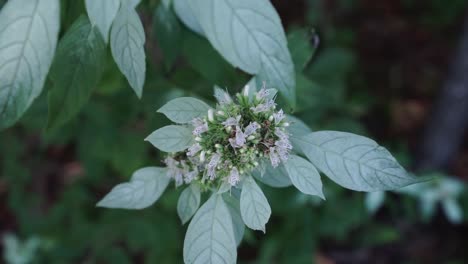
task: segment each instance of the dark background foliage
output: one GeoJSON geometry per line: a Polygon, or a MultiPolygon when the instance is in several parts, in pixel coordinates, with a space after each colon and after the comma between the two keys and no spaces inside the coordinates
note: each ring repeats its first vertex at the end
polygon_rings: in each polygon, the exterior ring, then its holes
{"type": "MultiPolygon", "coordinates": [[[[150,132],[169,122],[155,111],[169,99],[184,95],[196,96],[210,102],[214,83],[238,92],[249,77],[233,68],[218,55],[206,40],[189,31],[175,17],[163,18],[157,13],[158,0],[143,1],[138,9],[146,28],[148,67],[143,100],[138,100],[120,74],[108,51],[104,77],[96,88],[90,101],[77,117],[62,127],[52,130],[45,130],[47,111],[46,91],[34,104],[16,126],[0,133],[0,235],[13,232],[22,240],[37,236],[41,242],[32,263],[181,263],[185,226],[181,225],[175,209],[180,190],[169,188],[155,206],[141,211],[108,210],[93,207],[114,184],[127,180],[133,171],[143,166],[161,165],[159,153],[143,140],[150,132]],[[168,19],[178,29],[176,34],[168,34],[160,25],[168,19]]],[[[274,4],[283,20],[297,71],[298,108],[296,114],[313,128],[354,132],[372,137],[390,149],[405,166],[416,171],[419,167],[417,161],[428,151],[436,152],[453,136],[448,130],[446,142],[438,142],[431,148],[421,148],[434,112],[445,106],[436,104],[450,75],[451,65],[462,37],[468,2],[464,0],[359,0],[274,0],[274,4]]],[[[373,215],[366,211],[363,194],[347,191],[324,179],[327,201],[322,203],[300,194],[292,188],[280,189],[264,188],[274,212],[265,235],[248,231],[239,249],[239,263],[466,263],[468,227],[468,193],[463,193],[460,199],[464,212],[464,222],[458,225],[450,224],[439,209],[432,219],[423,219],[418,212],[417,201],[405,196],[390,194],[383,208],[373,215]]],[[[446,163],[434,168],[463,181],[468,180],[468,139],[465,135],[446,163]]],[[[83,2],[62,0],[62,35],[78,16],[85,13],[83,2]]]]}

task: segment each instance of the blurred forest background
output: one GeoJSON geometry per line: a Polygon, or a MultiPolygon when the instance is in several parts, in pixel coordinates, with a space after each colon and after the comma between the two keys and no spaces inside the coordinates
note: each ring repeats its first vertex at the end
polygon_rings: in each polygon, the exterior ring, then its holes
{"type": "MultiPolygon", "coordinates": [[[[272,0],[286,29],[297,72],[298,108],[296,114],[315,130],[324,129],[354,132],[374,138],[389,149],[409,170],[423,176],[430,171],[438,172],[438,179],[423,188],[394,193],[367,195],[346,190],[323,178],[327,200],[322,202],[301,194],[292,188],[274,189],[263,186],[274,212],[265,235],[248,231],[239,249],[239,263],[468,263],[468,191],[465,186],[468,179],[468,135],[464,129],[467,122],[468,81],[457,94],[450,89],[467,78],[468,54],[468,26],[464,27],[468,4],[467,0],[272,0]],[[454,94],[460,101],[449,103],[454,94]]],[[[154,130],[170,122],[155,111],[171,98],[190,95],[213,103],[212,88],[215,84],[238,92],[250,77],[232,67],[217,54],[206,40],[191,32],[180,23],[171,11],[163,9],[157,0],[143,0],[138,9],[146,28],[147,77],[142,101],[138,100],[115,65],[109,52],[104,76],[89,102],[79,116],[64,126],[52,131],[45,130],[47,115],[47,92],[43,93],[17,125],[0,133],[0,250],[6,263],[181,263],[185,226],[181,225],[176,212],[178,190],[169,188],[155,206],[141,211],[107,210],[94,207],[95,203],[116,184],[127,180],[133,171],[141,167],[161,164],[159,153],[143,139],[154,130]]],[[[62,0],[62,34],[79,15],[86,14],[82,1],[62,0]]]]}

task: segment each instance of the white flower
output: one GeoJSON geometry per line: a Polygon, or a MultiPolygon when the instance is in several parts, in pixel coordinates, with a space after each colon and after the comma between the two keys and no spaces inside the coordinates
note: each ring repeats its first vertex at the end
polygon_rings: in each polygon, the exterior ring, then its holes
{"type": "Polygon", "coordinates": [[[220,162],[221,158],[221,155],[217,153],[216,153],[214,154],[213,154],[210,161],[207,166],[208,170],[208,175],[212,181],[216,176],[215,173],[216,168],[220,162]]]}
{"type": "Polygon", "coordinates": [[[247,138],[245,134],[244,134],[239,126],[236,126],[236,132],[235,139],[229,139],[229,141],[232,147],[234,148],[238,148],[243,147],[246,141],[246,137],[247,138]]]}
{"type": "Polygon", "coordinates": [[[228,93],[218,88],[216,89],[215,90],[215,95],[214,95],[217,100],[221,105],[228,104],[232,102],[232,99],[228,93]]]}
{"type": "Polygon", "coordinates": [[[202,149],[201,145],[198,143],[197,143],[193,145],[188,149],[187,156],[192,157],[202,149]]]}
{"type": "Polygon", "coordinates": [[[196,136],[200,136],[202,133],[207,132],[209,128],[208,129],[208,125],[206,122],[199,118],[194,118],[191,123],[195,127],[192,133],[196,136]]]}
{"type": "Polygon", "coordinates": [[[268,111],[272,108],[276,106],[276,105],[273,100],[269,100],[265,103],[258,104],[256,107],[251,107],[250,109],[255,113],[267,112],[268,111]]]}
{"type": "Polygon", "coordinates": [[[280,159],[274,147],[270,147],[269,151],[270,149],[269,155],[271,163],[274,168],[278,167],[279,163],[280,163],[280,159]]]}
{"type": "Polygon", "coordinates": [[[240,122],[241,117],[239,114],[238,116],[234,118],[235,117],[230,117],[223,122],[222,123],[225,127],[234,126],[238,126],[239,124],[239,120],[240,122]]]}
{"type": "Polygon", "coordinates": [[[255,122],[251,122],[245,129],[244,133],[246,137],[250,136],[251,135],[257,131],[260,127],[260,125],[259,124],[255,122]]]}
{"type": "Polygon", "coordinates": [[[231,186],[235,186],[240,181],[239,172],[237,168],[235,167],[233,167],[230,172],[230,174],[228,180],[228,181],[231,186]]]}
{"type": "Polygon", "coordinates": [[[279,124],[285,117],[283,110],[282,109],[276,113],[273,114],[274,119],[276,124],[279,124]]]}
{"type": "Polygon", "coordinates": [[[265,88],[265,83],[264,86],[258,93],[257,91],[256,98],[258,100],[260,100],[265,98],[270,94],[270,90],[269,90],[265,88]]]}
{"type": "Polygon", "coordinates": [[[278,128],[276,128],[275,131],[275,135],[277,135],[280,139],[281,140],[289,140],[289,135],[282,130],[278,128]]]}
{"type": "Polygon", "coordinates": [[[249,95],[250,87],[249,85],[245,85],[243,89],[243,95],[246,97],[250,96],[249,95]]]}
{"type": "Polygon", "coordinates": [[[198,174],[198,171],[194,170],[189,172],[188,172],[184,175],[185,177],[184,181],[185,181],[186,185],[187,184],[191,183],[198,174]]]}

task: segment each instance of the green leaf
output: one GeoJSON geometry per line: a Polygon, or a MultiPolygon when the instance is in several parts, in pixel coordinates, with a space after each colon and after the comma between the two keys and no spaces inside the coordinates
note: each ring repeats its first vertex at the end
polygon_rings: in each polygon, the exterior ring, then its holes
{"type": "Polygon", "coordinates": [[[322,172],[338,184],[346,188],[358,191],[368,191],[393,190],[418,182],[416,178],[408,174],[405,170],[387,150],[379,145],[374,141],[368,138],[344,132],[328,131],[322,131],[309,134],[303,138],[302,150],[310,161],[322,172]]]}
{"type": "Polygon", "coordinates": [[[145,35],[142,23],[136,11],[127,4],[122,4],[112,26],[110,38],[112,54],[120,70],[126,77],[129,83],[139,98],[141,98],[142,93],[145,80],[146,66],[144,46],[145,40],[145,35]]]}
{"type": "Polygon", "coordinates": [[[191,122],[194,118],[207,116],[207,111],[212,108],[202,101],[198,99],[189,97],[181,97],[173,100],[167,103],[157,111],[167,116],[170,120],[174,122],[183,124],[191,122]]]}
{"type": "Polygon", "coordinates": [[[106,195],[96,206],[110,208],[133,209],[142,209],[150,206],[157,201],[169,184],[170,179],[167,175],[165,168],[153,167],[148,167],[137,170],[133,175],[130,182],[120,184],[114,187],[109,194],[106,195]]]}
{"type": "Polygon", "coordinates": [[[292,183],[283,164],[280,164],[277,168],[273,168],[270,163],[270,162],[266,161],[261,163],[263,167],[264,165],[264,170],[260,169],[254,170],[253,175],[256,179],[265,184],[272,187],[279,188],[287,187],[292,185],[292,183]]]}
{"type": "Polygon", "coordinates": [[[294,63],[297,71],[301,71],[305,68],[307,64],[311,59],[316,50],[317,47],[313,46],[311,42],[312,42],[314,36],[314,32],[307,29],[295,29],[288,32],[288,37],[287,35],[289,49],[291,52],[291,56],[294,63]]]}
{"type": "Polygon", "coordinates": [[[311,163],[304,159],[300,157],[295,155],[291,155],[288,160],[284,165],[293,184],[298,190],[305,194],[311,195],[315,195],[325,199],[322,189],[322,184],[319,172],[317,170],[311,163]]]}
{"type": "Polygon", "coordinates": [[[120,0],[102,0],[98,1],[94,0],[86,0],[86,9],[90,20],[92,24],[97,26],[107,44],[109,37],[109,32],[112,24],[116,16],[120,6],[120,0]]]}
{"type": "Polygon", "coordinates": [[[41,92],[55,52],[60,24],[59,0],[12,0],[7,2],[0,12],[0,130],[13,125],[24,113],[41,92]]]}
{"type": "Polygon", "coordinates": [[[245,226],[241,216],[240,209],[240,203],[239,199],[228,193],[227,194],[223,194],[223,198],[226,203],[227,206],[231,216],[233,227],[236,244],[236,246],[240,244],[243,238],[245,230],[245,226]]]}
{"type": "Polygon", "coordinates": [[[128,3],[131,7],[136,8],[141,2],[141,0],[122,0],[125,1],[123,2],[128,1],[128,3]]]}
{"type": "Polygon", "coordinates": [[[251,74],[258,74],[259,79],[266,82],[269,87],[277,88],[293,107],[295,104],[295,81],[294,66],[287,45],[286,37],[279,16],[270,1],[264,0],[257,1],[245,0],[189,0],[188,2],[206,36],[214,47],[232,64],[251,74]]]}
{"type": "Polygon", "coordinates": [[[50,77],[53,82],[54,86],[49,92],[49,109],[48,128],[55,127],[63,124],[78,113],[88,100],[93,90],[99,82],[102,73],[103,63],[105,52],[105,44],[97,28],[92,26],[87,18],[82,16],[73,24],[60,42],[58,47],[56,56],[52,65],[50,73],[50,77]]]}
{"type": "Polygon", "coordinates": [[[222,263],[231,264],[236,263],[237,256],[236,247],[236,242],[234,237],[232,221],[229,210],[221,195],[213,194],[210,198],[197,212],[189,225],[185,238],[183,253],[185,263],[196,264],[215,264],[222,263]]]}
{"type": "Polygon", "coordinates": [[[301,138],[308,134],[312,132],[312,130],[303,122],[299,119],[293,116],[287,115],[287,119],[290,124],[290,125],[287,129],[287,130],[290,134],[289,138],[295,152],[300,154],[304,154],[303,153],[301,149],[301,145],[302,143],[301,138]]]}
{"type": "Polygon", "coordinates": [[[195,16],[194,12],[190,6],[188,2],[190,0],[173,0],[174,10],[177,15],[182,22],[189,28],[193,31],[201,35],[204,35],[203,30],[200,25],[195,16]]]}
{"type": "Polygon", "coordinates": [[[250,229],[257,230],[266,231],[265,226],[269,219],[271,214],[271,209],[269,204],[265,196],[260,188],[251,177],[248,177],[243,183],[241,195],[240,200],[240,205],[241,215],[244,222],[250,229]]]}
{"type": "Polygon", "coordinates": [[[162,51],[165,62],[167,67],[171,67],[174,63],[180,53],[181,49],[181,45],[178,45],[183,42],[182,35],[182,30],[181,26],[169,4],[163,2],[155,9],[155,13],[153,17],[153,27],[157,42],[162,51]]]}
{"type": "Polygon", "coordinates": [[[144,140],[149,141],[152,145],[161,150],[165,152],[177,152],[185,150],[193,144],[193,138],[191,129],[183,126],[170,125],[159,129],[155,131],[144,140]]]}
{"type": "Polygon", "coordinates": [[[200,204],[201,195],[199,186],[195,184],[192,184],[184,190],[181,194],[178,201],[177,207],[177,211],[180,218],[183,224],[187,223],[199,208],[200,204]]]}
{"type": "Polygon", "coordinates": [[[456,224],[460,224],[463,220],[463,211],[458,203],[455,199],[451,198],[447,198],[442,201],[442,207],[446,216],[451,223],[456,224]]]}

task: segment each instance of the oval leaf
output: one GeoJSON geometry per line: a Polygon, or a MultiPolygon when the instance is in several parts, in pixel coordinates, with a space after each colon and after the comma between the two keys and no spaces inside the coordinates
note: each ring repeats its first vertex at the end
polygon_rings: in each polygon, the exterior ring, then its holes
{"type": "Polygon", "coordinates": [[[252,173],[255,178],[261,182],[267,185],[272,187],[279,188],[288,187],[292,185],[292,183],[283,164],[281,164],[276,168],[272,167],[270,162],[262,162],[262,166],[264,166],[263,171],[261,167],[252,173]]]}
{"type": "Polygon", "coordinates": [[[133,175],[130,182],[120,184],[114,187],[109,194],[106,195],[96,206],[110,208],[133,209],[142,209],[150,206],[159,199],[169,183],[170,179],[167,175],[166,169],[157,167],[148,167],[137,170],[133,175]]]}
{"type": "Polygon", "coordinates": [[[187,0],[206,36],[214,47],[232,64],[251,74],[258,74],[261,81],[266,81],[269,85],[278,89],[291,105],[295,106],[295,79],[294,66],[287,45],[286,37],[279,16],[269,0],[265,0],[187,0]]]}
{"type": "Polygon", "coordinates": [[[145,80],[146,66],[144,46],[145,40],[145,35],[143,26],[137,12],[132,8],[130,4],[122,4],[112,26],[110,38],[112,54],[120,70],[126,77],[130,85],[138,96],[141,97],[145,80]]]}
{"type": "Polygon", "coordinates": [[[170,101],[160,108],[158,112],[162,113],[167,116],[170,120],[174,122],[183,124],[188,123],[194,119],[194,118],[206,116],[208,111],[211,107],[202,101],[194,98],[188,97],[181,97],[170,101]]]}
{"type": "Polygon", "coordinates": [[[260,188],[251,177],[250,177],[245,180],[243,184],[242,189],[240,200],[240,205],[241,215],[244,222],[248,227],[254,230],[262,230],[265,234],[265,226],[269,219],[271,214],[271,209],[269,204],[265,196],[260,188]]]}
{"type": "Polygon", "coordinates": [[[237,255],[232,222],[229,210],[221,195],[214,194],[210,198],[197,212],[189,225],[185,238],[183,253],[185,263],[196,264],[215,264],[222,263],[231,264],[236,263],[237,255]]]}
{"type": "Polygon", "coordinates": [[[223,198],[226,203],[227,206],[231,216],[236,244],[236,246],[240,244],[243,238],[245,230],[245,226],[241,216],[240,209],[240,203],[239,199],[230,194],[223,194],[223,198]]]}
{"type": "Polygon", "coordinates": [[[177,207],[177,211],[183,225],[190,220],[190,219],[195,213],[198,209],[200,205],[200,201],[201,195],[199,186],[195,184],[192,184],[183,191],[180,196],[178,202],[177,207]]]}
{"type": "Polygon", "coordinates": [[[183,126],[169,125],[171,126],[166,126],[155,131],[144,140],[149,141],[152,145],[161,150],[165,152],[177,152],[182,151],[186,149],[193,144],[193,140],[192,131],[188,128],[183,126]]]}
{"type": "Polygon", "coordinates": [[[97,28],[92,26],[87,18],[82,16],[75,22],[62,39],[58,47],[57,53],[51,68],[50,77],[53,82],[54,86],[49,93],[49,111],[48,128],[56,127],[64,123],[79,112],[83,106],[88,100],[92,91],[96,86],[101,76],[102,70],[102,63],[105,52],[105,44],[97,28]]]}
{"type": "Polygon", "coordinates": [[[92,0],[86,0],[86,9],[90,20],[92,24],[97,26],[103,37],[106,43],[108,42],[110,28],[119,10],[120,0],[98,0],[100,1],[92,0]]]}
{"type": "Polygon", "coordinates": [[[54,55],[57,42],[60,22],[59,0],[11,0],[6,3],[0,12],[0,129],[8,127],[15,123],[24,113],[34,100],[41,92],[54,55]]]}
{"type": "Polygon", "coordinates": [[[323,199],[325,199],[322,189],[322,184],[319,172],[317,170],[310,162],[300,157],[295,155],[291,155],[288,160],[284,165],[293,184],[298,190],[305,194],[314,195],[321,197],[323,199]]]}
{"type": "Polygon", "coordinates": [[[334,181],[340,185],[346,188],[358,191],[370,191],[391,190],[400,188],[417,182],[416,178],[408,174],[404,169],[386,149],[380,146],[373,140],[360,136],[345,132],[327,131],[313,132],[302,138],[302,149],[307,157],[317,168],[334,181]]]}

